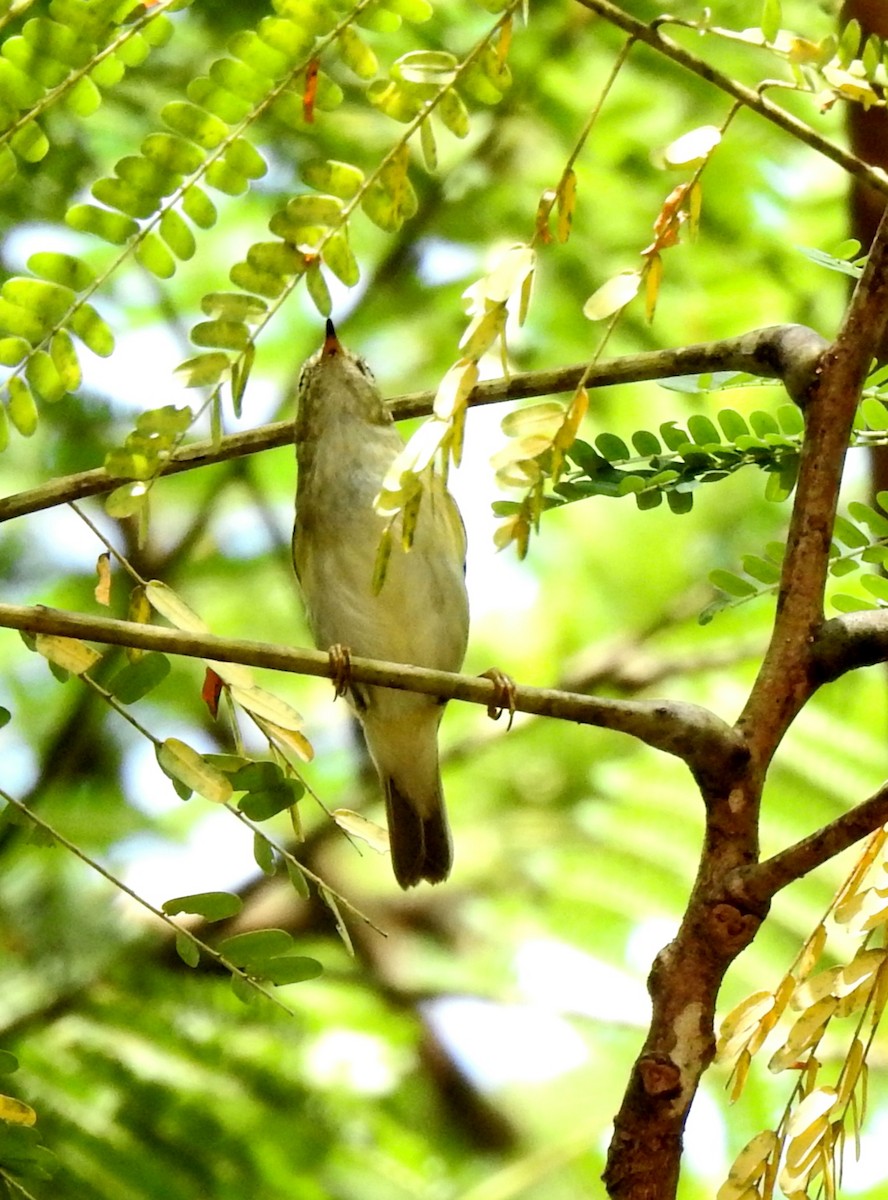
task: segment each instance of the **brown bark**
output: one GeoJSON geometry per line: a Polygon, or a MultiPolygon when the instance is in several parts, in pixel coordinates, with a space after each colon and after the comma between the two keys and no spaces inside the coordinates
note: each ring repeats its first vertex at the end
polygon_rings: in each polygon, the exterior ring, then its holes
{"type": "MultiPolygon", "coordinates": [[[[678,1182],[684,1125],[701,1076],[714,1056],[714,1011],[725,970],[754,937],[774,893],[788,881],[787,870],[793,865],[803,874],[829,846],[858,831],[848,824],[759,867],[758,826],[763,786],[770,761],[789,724],[835,665],[826,666],[839,635],[822,638],[824,589],[833,521],[852,421],[874,346],[884,335],[888,313],[888,218],[884,218],[837,338],[825,352],[805,403],[806,428],[774,628],[762,667],[736,730],[742,737],[746,753],[724,758],[722,778],[698,779],[706,811],[706,831],[696,883],[676,939],[659,954],[648,982],[653,1005],[651,1026],[617,1116],[604,1179],[612,1200],[674,1200],[678,1182]]],[[[884,816],[881,798],[864,811],[862,825],[884,816]]]]}

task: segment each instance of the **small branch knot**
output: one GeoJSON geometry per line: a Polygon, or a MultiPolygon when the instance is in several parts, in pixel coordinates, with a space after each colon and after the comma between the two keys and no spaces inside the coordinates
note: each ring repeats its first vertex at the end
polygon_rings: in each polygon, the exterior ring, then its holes
{"type": "Polygon", "coordinates": [[[710,933],[719,951],[734,957],[751,942],[761,922],[760,918],[750,913],[745,913],[729,903],[718,903],[710,909],[709,920],[710,933]]]}
{"type": "Polygon", "coordinates": [[[677,1065],[664,1055],[647,1055],[639,1060],[638,1072],[645,1093],[650,1097],[665,1098],[678,1095],[681,1089],[681,1074],[677,1065]]]}

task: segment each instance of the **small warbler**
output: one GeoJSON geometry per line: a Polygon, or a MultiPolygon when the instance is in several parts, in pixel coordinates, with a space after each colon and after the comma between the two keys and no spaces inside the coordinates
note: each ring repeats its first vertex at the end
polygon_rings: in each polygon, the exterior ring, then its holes
{"type": "MultiPolygon", "coordinates": [[[[374,567],[385,522],[373,507],[382,482],[403,444],[366,362],[342,346],[329,319],[323,345],[303,366],[299,380],[295,436],[298,472],[293,553],[295,566],[316,646],[369,658],[450,671],[461,669],[468,636],[468,606],[464,578],[466,534],[456,504],[436,476],[422,498],[412,549],[402,549],[399,517],[382,588],[373,594],[374,567]]],[[[444,706],[435,696],[349,682],[346,695],[360,723],[384,793],[394,874],[401,888],[446,879],[452,867],[452,845],[445,812],[438,757],[437,733],[444,706]]]]}

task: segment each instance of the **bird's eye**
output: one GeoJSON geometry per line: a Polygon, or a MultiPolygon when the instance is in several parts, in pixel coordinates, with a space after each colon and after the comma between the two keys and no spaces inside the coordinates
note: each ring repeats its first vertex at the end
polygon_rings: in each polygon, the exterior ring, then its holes
{"type": "Polygon", "coordinates": [[[375,382],[375,377],[368,364],[363,358],[356,356],[354,361],[357,367],[366,378],[372,382],[375,382]]]}

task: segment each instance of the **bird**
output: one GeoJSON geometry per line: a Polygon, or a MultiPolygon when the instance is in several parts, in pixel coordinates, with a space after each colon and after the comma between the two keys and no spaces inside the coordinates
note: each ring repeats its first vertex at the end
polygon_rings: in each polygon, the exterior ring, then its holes
{"type": "Polygon", "coordinates": [[[298,381],[294,435],[297,463],[296,511],[292,555],[310,629],[318,648],[331,650],[331,660],[346,666],[342,689],[362,728],[369,755],[377,771],[385,803],[393,872],[403,890],[425,880],[437,884],[450,874],[453,852],[441,781],[437,738],[445,703],[432,695],[354,682],[347,675],[348,654],[458,673],[461,668],[468,641],[469,616],[465,577],[466,535],[459,509],[437,474],[423,495],[411,548],[402,546],[398,516],[382,588],[373,591],[377,553],[387,520],[373,507],[388,470],[404,446],[367,362],[343,346],[328,318],[322,347],[303,364],[298,381]]]}

